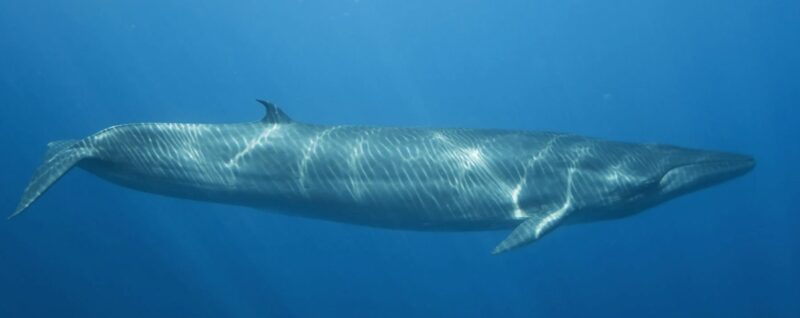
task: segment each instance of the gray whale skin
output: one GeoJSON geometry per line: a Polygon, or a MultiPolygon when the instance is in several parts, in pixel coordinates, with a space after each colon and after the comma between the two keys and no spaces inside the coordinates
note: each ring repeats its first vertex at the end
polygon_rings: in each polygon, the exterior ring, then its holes
{"type": "Polygon", "coordinates": [[[394,229],[450,231],[513,229],[508,237],[494,248],[493,254],[499,253],[533,242],[560,225],[612,219],[628,216],[673,198],[743,175],[755,166],[753,157],[728,153],[688,149],[665,145],[620,143],[560,133],[492,130],[413,128],[314,125],[294,121],[271,102],[260,101],[268,112],[262,121],[237,124],[150,123],[113,126],[84,139],[50,142],[44,162],[35,173],[12,217],[24,211],[57,180],[75,166],[116,184],[142,191],[174,197],[238,205],[318,219],[394,229]]]}

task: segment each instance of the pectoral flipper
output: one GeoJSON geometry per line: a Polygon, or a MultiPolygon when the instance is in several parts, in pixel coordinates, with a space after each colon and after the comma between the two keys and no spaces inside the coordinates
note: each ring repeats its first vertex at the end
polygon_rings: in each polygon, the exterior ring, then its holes
{"type": "Polygon", "coordinates": [[[515,228],[509,236],[499,244],[495,248],[492,253],[496,255],[525,245],[537,240],[558,226],[569,213],[569,204],[557,210],[543,214],[531,216],[515,228]]]}

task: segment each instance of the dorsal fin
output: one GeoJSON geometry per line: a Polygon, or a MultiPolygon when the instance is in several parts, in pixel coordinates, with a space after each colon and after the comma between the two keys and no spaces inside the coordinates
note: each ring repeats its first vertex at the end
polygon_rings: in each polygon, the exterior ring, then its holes
{"type": "Polygon", "coordinates": [[[262,122],[267,123],[273,124],[284,123],[289,123],[293,122],[291,118],[287,115],[278,107],[274,104],[268,101],[257,99],[258,102],[263,105],[266,109],[266,114],[262,121],[262,122]]]}

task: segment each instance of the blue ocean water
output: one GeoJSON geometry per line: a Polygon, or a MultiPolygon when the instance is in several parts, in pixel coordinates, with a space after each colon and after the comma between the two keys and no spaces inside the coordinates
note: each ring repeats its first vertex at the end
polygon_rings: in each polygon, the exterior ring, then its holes
{"type": "Polygon", "coordinates": [[[74,169],[24,215],[0,224],[0,317],[140,317],[145,316],[250,317],[800,317],[800,181],[798,135],[800,122],[800,2],[763,0],[481,1],[294,0],[252,1],[24,1],[0,0],[0,171],[0,207],[11,213],[50,140],[81,138],[113,124],[136,122],[237,122],[258,120],[264,111],[253,99],[272,99],[295,119],[313,123],[460,127],[563,131],[616,140],[665,143],[754,154],[759,167],[742,178],[680,198],[628,219],[560,228],[531,246],[497,257],[488,253],[508,232],[425,233],[384,230],[282,216],[236,207],[176,200],[123,189],[74,169]]]}

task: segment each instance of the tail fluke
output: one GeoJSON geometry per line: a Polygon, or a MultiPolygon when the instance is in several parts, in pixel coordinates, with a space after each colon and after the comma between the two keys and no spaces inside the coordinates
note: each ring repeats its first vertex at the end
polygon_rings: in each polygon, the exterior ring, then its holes
{"type": "Polygon", "coordinates": [[[81,160],[89,157],[91,154],[90,150],[81,146],[79,141],[71,140],[66,141],[58,141],[49,143],[47,154],[44,161],[36,171],[24,192],[21,200],[14,213],[7,218],[11,219],[24,211],[57,181],[81,160]]]}

